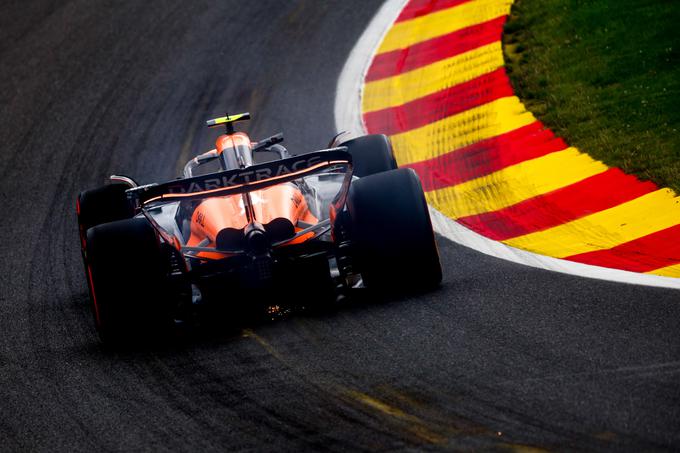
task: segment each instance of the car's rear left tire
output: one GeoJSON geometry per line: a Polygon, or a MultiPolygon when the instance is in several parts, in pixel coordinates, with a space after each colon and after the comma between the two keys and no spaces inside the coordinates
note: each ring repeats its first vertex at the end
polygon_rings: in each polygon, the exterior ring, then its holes
{"type": "Polygon", "coordinates": [[[114,345],[124,344],[131,340],[146,339],[159,334],[172,324],[172,316],[168,280],[169,264],[156,236],[155,231],[146,218],[133,218],[103,224],[90,228],[87,232],[87,250],[86,269],[96,327],[101,339],[105,344],[114,345]]]}
{"type": "Polygon", "coordinates": [[[352,183],[347,202],[351,225],[354,263],[355,268],[361,273],[365,286],[370,289],[391,290],[399,289],[426,290],[437,286],[443,277],[437,248],[427,206],[419,179],[412,169],[399,169],[367,176],[352,183]]]}
{"type": "Polygon", "coordinates": [[[127,199],[125,191],[131,187],[126,184],[120,183],[111,183],[98,188],[84,191],[78,195],[77,206],[78,219],[79,223],[85,231],[94,226],[101,224],[133,217],[134,212],[130,204],[127,199]]]}

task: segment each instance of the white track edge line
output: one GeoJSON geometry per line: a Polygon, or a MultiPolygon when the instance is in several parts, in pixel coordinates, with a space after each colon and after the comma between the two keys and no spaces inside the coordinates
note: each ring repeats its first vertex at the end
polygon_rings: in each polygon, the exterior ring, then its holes
{"type": "Polygon", "coordinates": [[[372,61],[373,56],[383,38],[391,27],[408,0],[386,0],[372,19],[352,50],[341,72],[336,89],[334,112],[337,132],[346,131],[354,136],[365,135],[366,131],[362,118],[361,110],[364,81],[365,76],[372,61]]]}
{"type": "MultiPolygon", "coordinates": [[[[430,206],[430,212],[434,230],[447,239],[485,254],[516,263],[577,276],[630,284],[680,289],[680,279],[632,272],[578,263],[542,255],[515,248],[485,237],[466,228],[430,206]]],[[[408,0],[386,0],[371,21],[353,48],[338,79],[334,109],[336,127],[336,131],[347,131],[354,136],[365,135],[366,131],[361,114],[361,98],[363,91],[363,81],[374,54],[382,39],[396,19],[408,0]]]]}

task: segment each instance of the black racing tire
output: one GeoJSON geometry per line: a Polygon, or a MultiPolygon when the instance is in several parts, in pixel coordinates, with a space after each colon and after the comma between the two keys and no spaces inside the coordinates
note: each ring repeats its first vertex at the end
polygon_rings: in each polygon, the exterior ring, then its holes
{"type": "Polygon", "coordinates": [[[418,291],[431,289],[439,285],[443,277],[437,248],[427,205],[419,178],[412,169],[398,169],[365,177],[353,182],[350,188],[347,205],[350,216],[354,267],[361,273],[364,284],[367,288],[388,291],[407,289],[418,291]]]}
{"type": "Polygon", "coordinates": [[[146,218],[133,218],[103,224],[90,228],[87,232],[87,258],[85,262],[91,301],[97,330],[103,343],[110,345],[119,345],[126,344],[131,340],[149,339],[161,333],[172,324],[172,310],[167,301],[172,299],[168,293],[168,276],[169,264],[161,248],[154,229],[146,218]]]}
{"type": "Polygon", "coordinates": [[[127,199],[125,191],[130,188],[128,185],[120,183],[113,183],[98,188],[81,192],[78,197],[77,202],[77,208],[78,220],[81,232],[81,237],[85,239],[85,234],[89,228],[102,224],[118,220],[128,219],[133,217],[134,211],[127,199]]]}
{"type": "Polygon", "coordinates": [[[363,177],[387,171],[393,170],[398,168],[393,152],[392,146],[389,138],[382,134],[376,134],[363,136],[350,140],[341,144],[341,146],[346,146],[349,152],[352,156],[353,174],[359,177],[363,177]]]}

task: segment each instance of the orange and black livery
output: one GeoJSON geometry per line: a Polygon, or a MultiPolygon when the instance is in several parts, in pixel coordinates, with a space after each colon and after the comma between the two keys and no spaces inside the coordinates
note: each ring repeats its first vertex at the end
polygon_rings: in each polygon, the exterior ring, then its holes
{"type": "Polygon", "coordinates": [[[378,291],[431,288],[441,281],[441,268],[427,207],[418,176],[410,169],[397,169],[389,139],[383,135],[369,135],[341,142],[342,134],[335,135],[327,149],[291,154],[282,144],[282,133],[256,142],[244,132],[235,131],[235,123],[251,118],[249,112],[210,119],[207,126],[226,128],[216,139],[215,148],[190,159],[178,180],[140,185],[129,176],[112,176],[109,185],[81,192],[76,202],[82,254],[96,325],[103,341],[113,343],[161,332],[196,318],[197,313],[216,313],[233,316],[271,306],[308,307],[323,304],[360,285],[378,291]],[[271,158],[261,163],[260,154],[271,158]]]}

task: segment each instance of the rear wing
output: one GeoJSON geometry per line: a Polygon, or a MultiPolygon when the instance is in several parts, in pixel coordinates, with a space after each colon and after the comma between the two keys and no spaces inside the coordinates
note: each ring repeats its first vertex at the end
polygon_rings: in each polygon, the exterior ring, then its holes
{"type": "Polygon", "coordinates": [[[204,198],[208,196],[223,196],[256,190],[294,180],[336,165],[343,165],[347,167],[343,186],[336,199],[336,203],[344,204],[352,174],[352,159],[346,147],[338,147],[294,156],[286,159],[278,160],[255,165],[242,169],[230,170],[157,184],[152,184],[131,188],[126,191],[128,198],[136,209],[142,208],[147,203],[158,201],[171,201],[204,198]]]}

